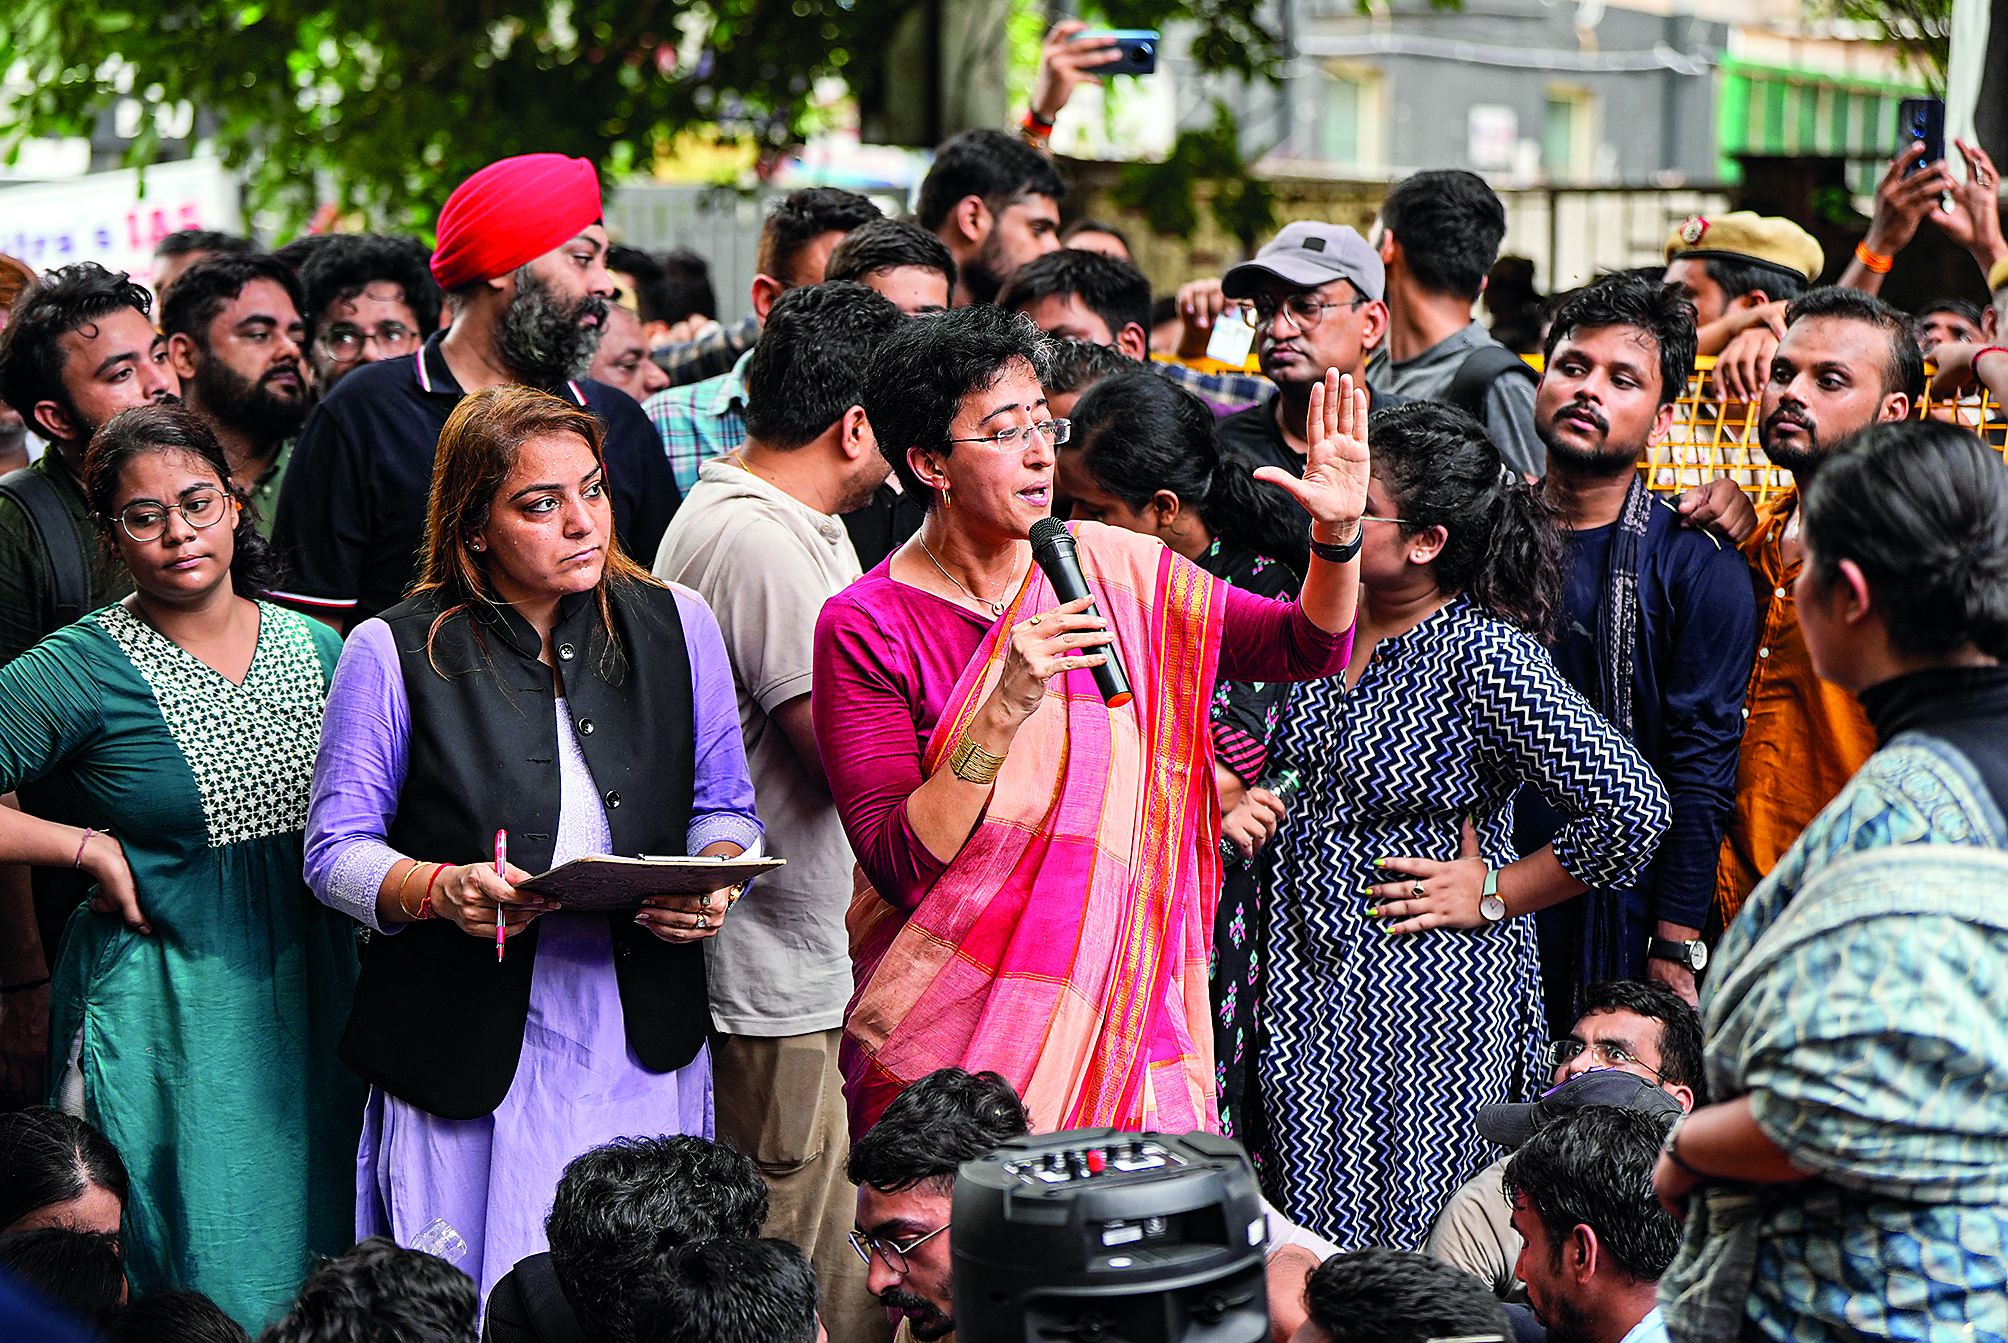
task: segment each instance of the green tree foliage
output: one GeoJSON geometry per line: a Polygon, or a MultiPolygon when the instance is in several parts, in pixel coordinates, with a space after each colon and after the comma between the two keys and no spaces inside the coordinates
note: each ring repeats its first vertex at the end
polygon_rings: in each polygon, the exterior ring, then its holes
{"type": "MultiPolygon", "coordinates": [[[[97,114],[119,97],[136,98],[147,112],[189,103],[216,119],[216,142],[225,162],[245,175],[254,205],[299,220],[325,199],[386,226],[425,227],[452,186],[482,164],[516,152],[553,151],[586,157],[613,173],[646,163],[668,135],[709,124],[775,152],[799,140],[817,79],[836,74],[861,91],[882,77],[876,52],[914,0],[11,0],[0,34],[0,66],[27,84],[0,133],[0,153],[30,136],[88,134],[97,114]]],[[[1274,69],[1278,42],[1256,21],[1256,0],[1114,0],[1108,16],[1129,26],[1159,27],[1178,18],[1198,21],[1197,55],[1206,68],[1255,74],[1274,69]]],[[[130,160],[143,165],[158,152],[150,114],[130,160]]]]}
{"type": "Polygon", "coordinates": [[[1241,155],[1236,119],[1223,103],[1215,102],[1215,122],[1209,129],[1180,132],[1164,162],[1126,165],[1111,198],[1122,208],[1141,212],[1152,230],[1164,236],[1189,237],[1198,226],[1197,188],[1209,186],[1208,210],[1220,228],[1252,252],[1257,238],[1275,228],[1274,195],[1267,182],[1251,175],[1241,155]]]}
{"type": "Polygon", "coordinates": [[[1882,41],[1895,49],[1902,63],[1918,73],[1934,89],[1943,92],[1950,49],[1952,0],[1816,0],[1813,11],[1865,24],[1880,30],[1882,41]]]}

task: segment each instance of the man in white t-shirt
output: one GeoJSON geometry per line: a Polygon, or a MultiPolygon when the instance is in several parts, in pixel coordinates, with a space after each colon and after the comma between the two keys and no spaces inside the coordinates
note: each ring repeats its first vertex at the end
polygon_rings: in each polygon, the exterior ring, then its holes
{"type": "Polygon", "coordinates": [[[889,471],[857,399],[859,380],[879,342],[905,319],[893,302],[858,284],[834,283],[791,290],[774,304],[746,371],[746,441],[737,452],[706,462],[661,544],[653,572],[697,591],[715,612],[733,665],[747,756],[769,853],[788,865],[754,884],[734,913],[732,932],[707,944],[717,1137],[756,1160],[771,1189],[766,1234],[795,1242],[810,1256],[822,1285],[823,1314],[834,1338],[883,1338],[889,1326],[864,1291],[864,1268],[848,1245],[853,1196],[844,1174],[848,1143],[837,1051],[852,982],[844,918],[852,893],[853,856],[827,786],[809,713],[814,629],[823,602],[860,576],[858,558],[840,516],[868,502],[889,471]]]}

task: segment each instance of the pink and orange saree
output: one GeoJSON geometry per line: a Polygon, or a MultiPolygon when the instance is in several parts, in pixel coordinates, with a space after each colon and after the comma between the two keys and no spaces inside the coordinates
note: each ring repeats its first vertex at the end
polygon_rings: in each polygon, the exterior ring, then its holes
{"type": "MultiPolygon", "coordinates": [[[[1054,677],[1043,703],[1018,732],[981,823],[910,915],[887,903],[861,878],[848,918],[857,990],[847,1016],[842,1056],[853,1134],[864,1133],[898,1092],[941,1066],[997,1071],[1019,1090],[1039,1131],[1098,1125],[1180,1131],[1217,1128],[1207,976],[1211,931],[1219,889],[1219,818],[1207,713],[1219,660],[1225,587],[1149,538],[1091,523],[1075,528],[1082,566],[1111,625],[1136,697],[1121,710],[1105,707],[1086,673],[1054,677]]],[[[1036,566],[964,670],[929,741],[924,768],[938,771],[996,681],[1014,624],[1058,602],[1036,566]]]]}

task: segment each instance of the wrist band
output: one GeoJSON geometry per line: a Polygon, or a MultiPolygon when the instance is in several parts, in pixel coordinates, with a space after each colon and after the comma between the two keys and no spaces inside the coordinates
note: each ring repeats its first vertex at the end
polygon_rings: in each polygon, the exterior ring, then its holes
{"type": "Polygon", "coordinates": [[[416,920],[417,916],[403,901],[403,894],[412,877],[424,864],[412,858],[394,893],[394,904],[410,920],[416,920]]]}
{"type": "Polygon", "coordinates": [[[1047,132],[1051,131],[1056,123],[1055,119],[1045,117],[1029,106],[1024,120],[1027,126],[1040,128],[1047,132]]]}
{"type": "Polygon", "coordinates": [[[2008,348],[2000,345],[1986,345],[1974,351],[1970,361],[1970,366],[1977,375],[1979,362],[1984,356],[1994,353],[2008,354],[2008,348]]]}
{"type": "Polygon", "coordinates": [[[84,832],[79,844],[76,855],[73,861],[73,869],[81,869],[82,859],[90,838],[100,833],[93,828],[87,828],[84,832]]]}
{"type": "Polygon", "coordinates": [[[1313,555],[1329,562],[1341,564],[1349,562],[1358,555],[1363,544],[1364,527],[1358,527],[1352,540],[1342,545],[1333,545],[1318,541],[1314,533],[1310,539],[1310,549],[1313,555]]]}
{"type": "Polygon", "coordinates": [[[449,867],[445,864],[437,864],[429,879],[419,906],[417,920],[422,922],[439,916],[432,904],[432,890],[439,878],[449,867]]]}
{"type": "Polygon", "coordinates": [[[1870,250],[1864,240],[1856,245],[1854,253],[1855,257],[1864,267],[1872,272],[1880,275],[1889,273],[1894,263],[1894,255],[1883,255],[1870,250]]]}
{"type": "Polygon", "coordinates": [[[1035,147],[1042,148],[1048,143],[1053,129],[1053,123],[1039,121],[1034,114],[1028,112],[1020,125],[1021,137],[1035,147]]]}
{"type": "Polygon", "coordinates": [[[978,785],[988,785],[994,781],[1006,757],[991,753],[970,740],[964,739],[951,753],[948,760],[949,769],[959,778],[978,785]]]}
{"type": "Polygon", "coordinates": [[[1698,1180],[1709,1181],[1717,1178],[1695,1168],[1680,1156],[1677,1149],[1677,1140],[1685,1119],[1675,1124],[1669,1131],[1660,1150],[1680,1169],[1698,1180]]]}
{"type": "Polygon", "coordinates": [[[9,985],[0,985],[0,995],[12,994],[29,991],[49,985],[52,977],[46,975],[41,978],[9,985]]]}
{"type": "Polygon", "coordinates": [[[2008,256],[2005,256],[1995,262],[1988,272],[1988,286],[1990,290],[1997,290],[2008,284],[2008,256]]]}

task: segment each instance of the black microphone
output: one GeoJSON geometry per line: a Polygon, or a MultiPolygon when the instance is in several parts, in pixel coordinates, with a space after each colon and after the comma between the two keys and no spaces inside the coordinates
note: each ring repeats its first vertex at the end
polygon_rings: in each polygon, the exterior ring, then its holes
{"type": "MultiPolygon", "coordinates": [[[[1063,604],[1092,596],[1080,566],[1075,540],[1065,524],[1047,516],[1033,523],[1030,532],[1033,556],[1063,604]]],[[[1115,644],[1111,642],[1097,647],[1085,647],[1077,651],[1085,656],[1099,652],[1107,654],[1107,661],[1090,669],[1107,706],[1118,708],[1131,702],[1133,693],[1121,663],[1115,644]]],[[[1087,607],[1089,613],[1100,614],[1094,605],[1087,607]]]]}

